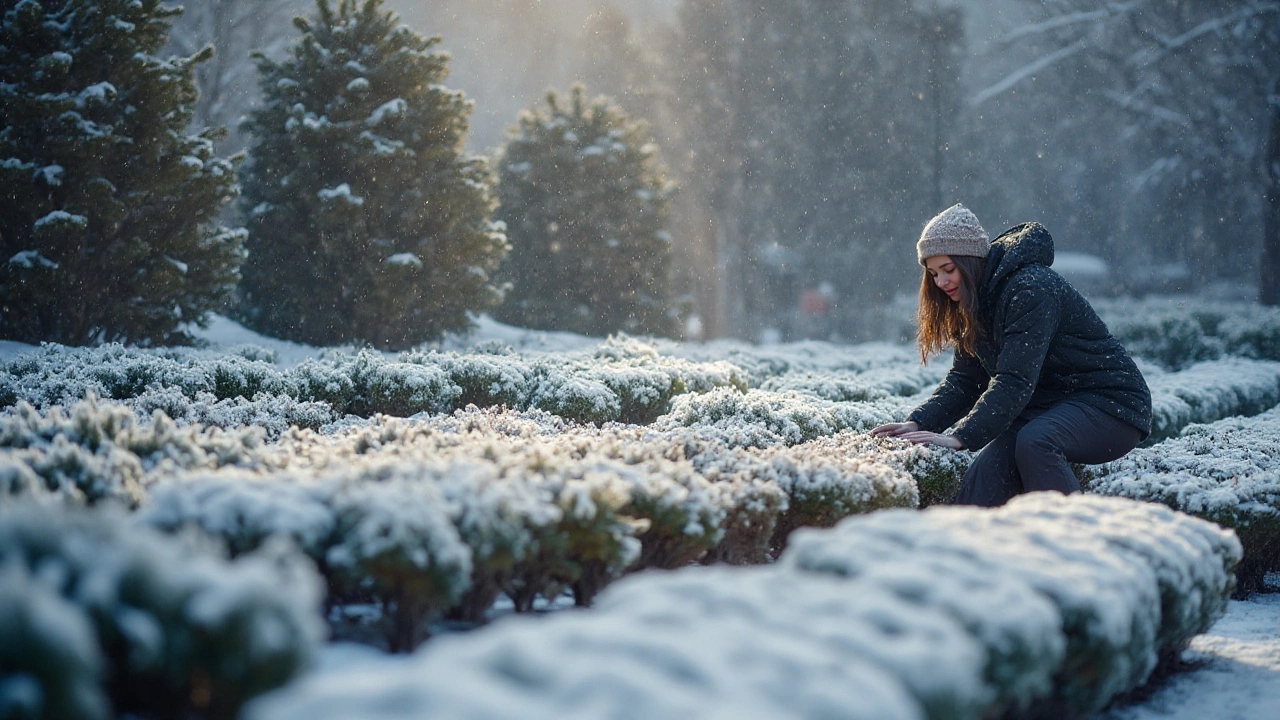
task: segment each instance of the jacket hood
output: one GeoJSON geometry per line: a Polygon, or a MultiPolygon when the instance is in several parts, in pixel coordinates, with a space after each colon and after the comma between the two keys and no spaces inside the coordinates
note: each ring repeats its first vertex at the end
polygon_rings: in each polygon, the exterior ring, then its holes
{"type": "Polygon", "coordinates": [[[1053,241],[1048,231],[1039,222],[1029,222],[1012,227],[993,240],[987,259],[987,268],[982,286],[986,290],[1000,287],[1007,278],[1018,270],[1031,265],[1051,266],[1054,259],[1053,241]]]}

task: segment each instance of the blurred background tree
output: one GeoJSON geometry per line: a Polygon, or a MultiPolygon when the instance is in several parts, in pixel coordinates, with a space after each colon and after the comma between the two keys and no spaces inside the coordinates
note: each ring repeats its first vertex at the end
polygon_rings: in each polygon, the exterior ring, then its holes
{"type": "Polygon", "coordinates": [[[633,120],[606,98],[587,99],[584,86],[576,85],[565,98],[554,92],[547,93],[546,106],[523,114],[503,150],[498,164],[500,209],[497,216],[505,222],[513,249],[501,275],[511,283],[505,302],[494,311],[495,318],[521,326],[599,335],[617,331],[664,335],[674,333],[678,319],[670,288],[671,236],[667,228],[669,202],[673,189],[657,159],[657,147],[646,141],[646,125],[633,120]]]}

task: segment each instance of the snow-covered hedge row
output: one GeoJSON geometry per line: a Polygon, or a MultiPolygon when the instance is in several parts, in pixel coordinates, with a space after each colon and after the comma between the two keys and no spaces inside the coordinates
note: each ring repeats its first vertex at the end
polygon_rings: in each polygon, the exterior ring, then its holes
{"type": "Polygon", "coordinates": [[[1177,372],[1165,372],[1149,367],[1143,369],[1152,394],[1153,410],[1153,431],[1148,443],[1175,436],[1192,423],[1208,423],[1229,417],[1257,414],[1280,404],[1280,362],[1231,358],[1198,363],[1177,372]]]}
{"type": "MultiPolygon", "coordinates": [[[[814,340],[772,345],[760,345],[734,340],[713,340],[705,343],[695,344],[656,340],[653,346],[664,354],[687,359],[699,363],[726,361],[746,371],[749,387],[759,387],[771,378],[788,374],[803,375],[860,374],[880,368],[918,365],[918,356],[913,347],[893,343],[875,342],[847,345],[814,340]]],[[[948,362],[930,363],[933,372],[946,372],[948,362]]]]}
{"type": "Polygon", "coordinates": [[[252,464],[263,445],[265,432],[259,427],[240,427],[230,430],[193,425],[181,428],[161,412],[142,422],[132,410],[122,404],[90,397],[65,409],[55,406],[44,413],[23,402],[0,415],[0,495],[53,493],[69,500],[90,504],[106,500],[134,507],[144,498],[146,477],[202,468],[252,464]]]}
{"type": "Polygon", "coordinates": [[[228,427],[251,421],[277,433],[289,425],[317,427],[348,414],[368,416],[378,413],[401,416],[445,412],[470,405],[541,409],[575,421],[648,423],[666,411],[673,396],[725,386],[747,388],[746,372],[723,360],[699,363],[664,354],[633,338],[611,338],[590,352],[523,356],[502,350],[461,354],[449,352],[410,352],[394,360],[372,351],[328,351],[293,368],[279,369],[263,351],[251,347],[226,355],[183,349],[145,350],[112,345],[87,350],[50,345],[10,361],[0,372],[0,402],[10,405],[22,399],[40,408],[69,403],[92,394],[130,402],[145,412],[161,408],[172,418],[228,427]]]}
{"type": "Polygon", "coordinates": [[[1223,613],[1234,586],[1233,571],[1241,559],[1241,546],[1233,532],[1155,504],[1079,494],[1036,493],[1019,497],[994,512],[955,507],[934,508],[918,513],[890,512],[845,521],[832,532],[799,532],[781,561],[784,566],[893,585],[900,594],[955,615],[987,649],[984,673],[997,708],[1024,707],[1044,717],[1083,717],[1101,708],[1113,696],[1142,684],[1162,658],[1176,657],[1193,636],[1206,630],[1223,613]],[[1053,605],[1058,631],[1045,633],[1045,609],[1015,598],[1008,588],[1015,584],[1029,588],[1053,605]],[[1056,634],[1059,649],[1045,647],[1056,634]]]}
{"type": "Polygon", "coordinates": [[[0,503],[0,706],[6,717],[89,719],[122,716],[145,718],[233,718],[244,701],[285,683],[308,663],[326,631],[319,613],[319,582],[309,562],[278,544],[232,563],[192,540],[179,541],[136,525],[125,514],[63,507],[47,503],[0,503]]]}
{"type": "Polygon", "coordinates": [[[170,531],[192,524],[222,538],[235,553],[250,550],[270,535],[288,535],[313,557],[329,580],[333,604],[369,597],[381,605],[389,645],[405,650],[421,639],[425,623],[443,613],[471,621],[482,619],[499,594],[509,595],[518,610],[529,609],[538,597],[553,601],[568,587],[579,604],[587,604],[601,588],[631,570],[680,567],[700,560],[748,564],[770,560],[796,526],[828,526],[847,516],[886,507],[916,507],[916,486],[905,471],[834,449],[804,446],[755,449],[732,447],[689,431],[663,433],[633,426],[568,426],[550,414],[476,409],[430,418],[373,418],[327,435],[295,429],[257,456],[256,471],[192,473],[154,482],[140,514],[145,521],[170,531]]]}
{"type": "Polygon", "coordinates": [[[1228,355],[1280,361],[1280,309],[1255,304],[1198,300],[1178,297],[1140,299],[1098,300],[1092,303],[1113,333],[1131,353],[1159,363],[1168,369],[1177,370],[1199,361],[1221,358],[1228,355]]]}
{"type": "Polygon", "coordinates": [[[441,638],[405,663],[380,663],[309,677],[246,708],[249,720],[320,720],[373,715],[386,697],[396,697],[399,714],[442,718],[691,717],[852,718],[858,720],[974,720],[993,717],[1077,717],[1099,709],[1110,697],[1143,683],[1162,654],[1173,653],[1223,613],[1240,547],[1230,532],[1157,506],[1111,498],[1030,496],[997,511],[961,508],[884,512],[846,520],[834,529],[799,532],[778,565],[752,568],[700,567],[634,576],[607,589],[591,612],[505,619],[471,634],[441,638]]]}
{"type": "Polygon", "coordinates": [[[926,396],[888,396],[866,401],[834,401],[792,390],[778,391],[751,389],[744,393],[731,388],[722,388],[705,393],[685,395],[674,399],[670,413],[658,418],[656,426],[664,431],[684,427],[714,432],[730,445],[744,447],[768,447],[780,445],[795,445],[846,430],[865,431],[884,423],[902,421],[926,396]]]}
{"type": "Polygon", "coordinates": [[[1246,553],[1238,572],[1241,588],[1247,592],[1261,588],[1265,573],[1280,570],[1280,407],[1254,417],[1225,419],[1211,424],[1188,426],[1179,437],[1139,450],[1088,473],[1083,484],[1089,492],[1161,503],[1180,511],[1202,517],[1237,531],[1246,553]]]}

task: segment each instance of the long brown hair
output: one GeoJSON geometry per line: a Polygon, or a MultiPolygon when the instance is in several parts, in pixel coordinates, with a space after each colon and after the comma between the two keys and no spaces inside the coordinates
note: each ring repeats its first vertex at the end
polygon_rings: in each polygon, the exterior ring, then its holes
{"type": "Polygon", "coordinates": [[[985,270],[986,260],[978,257],[954,255],[949,257],[960,272],[961,288],[959,301],[952,301],[934,282],[926,268],[924,272],[918,300],[918,346],[923,364],[930,356],[952,346],[961,354],[974,355],[976,342],[984,334],[978,319],[978,289],[985,270]]]}

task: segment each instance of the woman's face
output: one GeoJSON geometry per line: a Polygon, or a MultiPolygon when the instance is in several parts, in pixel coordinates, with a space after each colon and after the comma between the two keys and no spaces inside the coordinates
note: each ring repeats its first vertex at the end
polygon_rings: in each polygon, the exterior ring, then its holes
{"type": "Polygon", "coordinates": [[[935,285],[941,290],[953,301],[959,301],[961,290],[961,272],[949,255],[937,255],[925,259],[926,271],[930,276],[935,285]]]}

